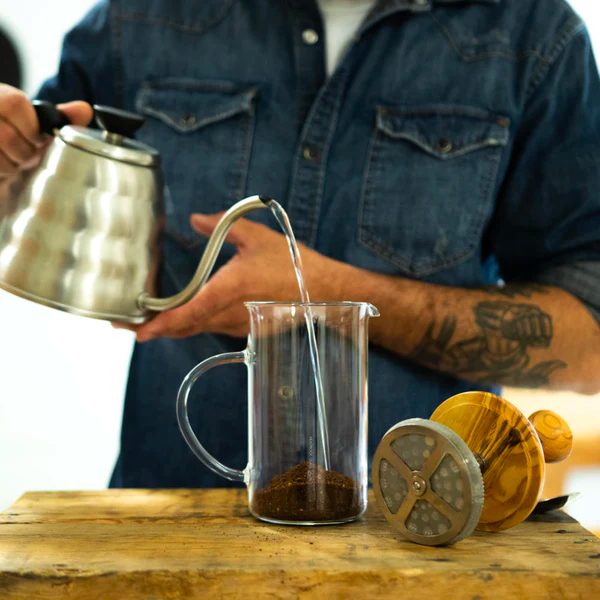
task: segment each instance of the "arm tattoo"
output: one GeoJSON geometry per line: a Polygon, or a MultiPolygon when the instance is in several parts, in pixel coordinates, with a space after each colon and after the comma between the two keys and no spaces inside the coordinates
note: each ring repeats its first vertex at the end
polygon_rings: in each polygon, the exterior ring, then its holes
{"type": "Polygon", "coordinates": [[[546,361],[530,366],[529,348],[549,348],[553,335],[552,317],[533,304],[518,304],[505,301],[484,301],[474,307],[475,322],[479,328],[479,335],[470,339],[450,343],[456,329],[457,316],[445,316],[437,334],[435,319],[429,326],[422,341],[410,356],[418,362],[441,370],[468,375],[478,383],[490,383],[534,388],[549,384],[549,377],[556,370],[568,366],[565,362],[558,360],[546,361]]]}
{"type": "Polygon", "coordinates": [[[483,287],[483,290],[489,293],[504,296],[511,299],[521,296],[529,299],[534,294],[545,294],[549,293],[548,287],[537,283],[511,283],[510,285],[506,286],[487,285],[483,287]]]}

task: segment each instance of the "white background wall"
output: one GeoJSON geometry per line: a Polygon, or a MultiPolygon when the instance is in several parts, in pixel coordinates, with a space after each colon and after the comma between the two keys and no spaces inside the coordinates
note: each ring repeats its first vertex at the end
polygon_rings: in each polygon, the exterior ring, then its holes
{"type": "MultiPolygon", "coordinates": [[[[106,486],[117,453],[125,382],[133,336],[128,332],[114,330],[106,323],[72,316],[22,300],[0,290],[0,510],[11,504],[26,490],[79,489],[98,489],[106,486]]],[[[96,0],[0,0],[0,26],[15,38],[24,59],[24,90],[32,97],[44,79],[56,72],[63,34],[78,21],[96,0]]]]}
{"type": "MultiPolygon", "coordinates": [[[[112,330],[108,324],[70,316],[19,299],[0,291],[0,510],[9,505],[26,490],[79,489],[98,489],[106,486],[117,451],[124,388],[133,335],[112,330]]],[[[94,0],[0,0],[0,25],[15,37],[25,61],[25,91],[32,96],[43,80],[56,71],[62,36],[93,4],[94,0]]],[[[569,410],[570,415],[581,423],[585,433],[600,433],[600,400],[572,396],[537,394],[509,390],[506,396],[520,406],[569,410]]],[[[573,479],[575,489],[588,492],[588,499],[575,505],[572,513],[586,524],[599,527],[595,498],[600,494],[600,479],[596,472],[573,479]]],[[[598,53],[600,53],[600,5],[588,0],[573,0],[572,4],[587,21],[598,53]]]]}

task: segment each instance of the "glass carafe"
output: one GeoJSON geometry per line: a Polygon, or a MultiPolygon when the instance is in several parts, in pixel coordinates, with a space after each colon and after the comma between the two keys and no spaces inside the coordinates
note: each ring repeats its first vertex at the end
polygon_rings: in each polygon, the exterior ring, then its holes
{"type": "MultiPolygon", "coordinates": [[[[250,331],[245,351],[219,355],[205,360],[190,371],[181,386],[177,401],[177,415],[181,430],[191,449],[204,464],[227,479],[246,483],[250,511],[256,518],[275,523],[305,525],[348,522],[357,518],[366,510],[368,472],[367,449],[367,409],[368,317],[379,316],[375,307],[366,303],[288,303],[246,302],[250,317],[250,331]],[[244,362],[248,370],[248,455],[248,464],[243,471],[227,468],[206,451],[193,432],[187,414],[188,396],[193,385],[202,374],[218,365],[244,362]],[[323,389],[322,400],[318,398],[308,325],[314,326],[316,354],[320,368],[323,389]]],[[[206,418],[210,418],[210,407],[206,406],[206,418]]]]}

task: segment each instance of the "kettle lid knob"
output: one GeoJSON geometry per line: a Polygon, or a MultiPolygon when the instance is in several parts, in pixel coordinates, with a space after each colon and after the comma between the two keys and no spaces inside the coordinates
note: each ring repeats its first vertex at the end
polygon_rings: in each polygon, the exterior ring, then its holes
{"type": "Polygon", "coordinates": [[[93,106],[96,122],[100,128],[109,133],[116,134],[130,139],[136,131],[144,124],[145,119],[139,115],[130,112],[115,108],[97,104],[93,106]]]}

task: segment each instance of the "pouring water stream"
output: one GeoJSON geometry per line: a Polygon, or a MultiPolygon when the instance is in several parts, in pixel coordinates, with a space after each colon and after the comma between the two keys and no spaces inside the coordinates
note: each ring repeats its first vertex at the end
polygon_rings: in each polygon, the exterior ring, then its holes
{"type": "Polygon", "coordinates": [[[323,459],[323,466],[326,470],[330,470],[330,454],[327,419],[323,385],[312,312],[309,305],[310,299],[304,280],[302,262],[297,243],[287,214],[280,204],[272,199],[268,205],[286,236],[299,288],[307,329],[310,357],[314,375],[316,398],[317,419],[323,459]]]}

